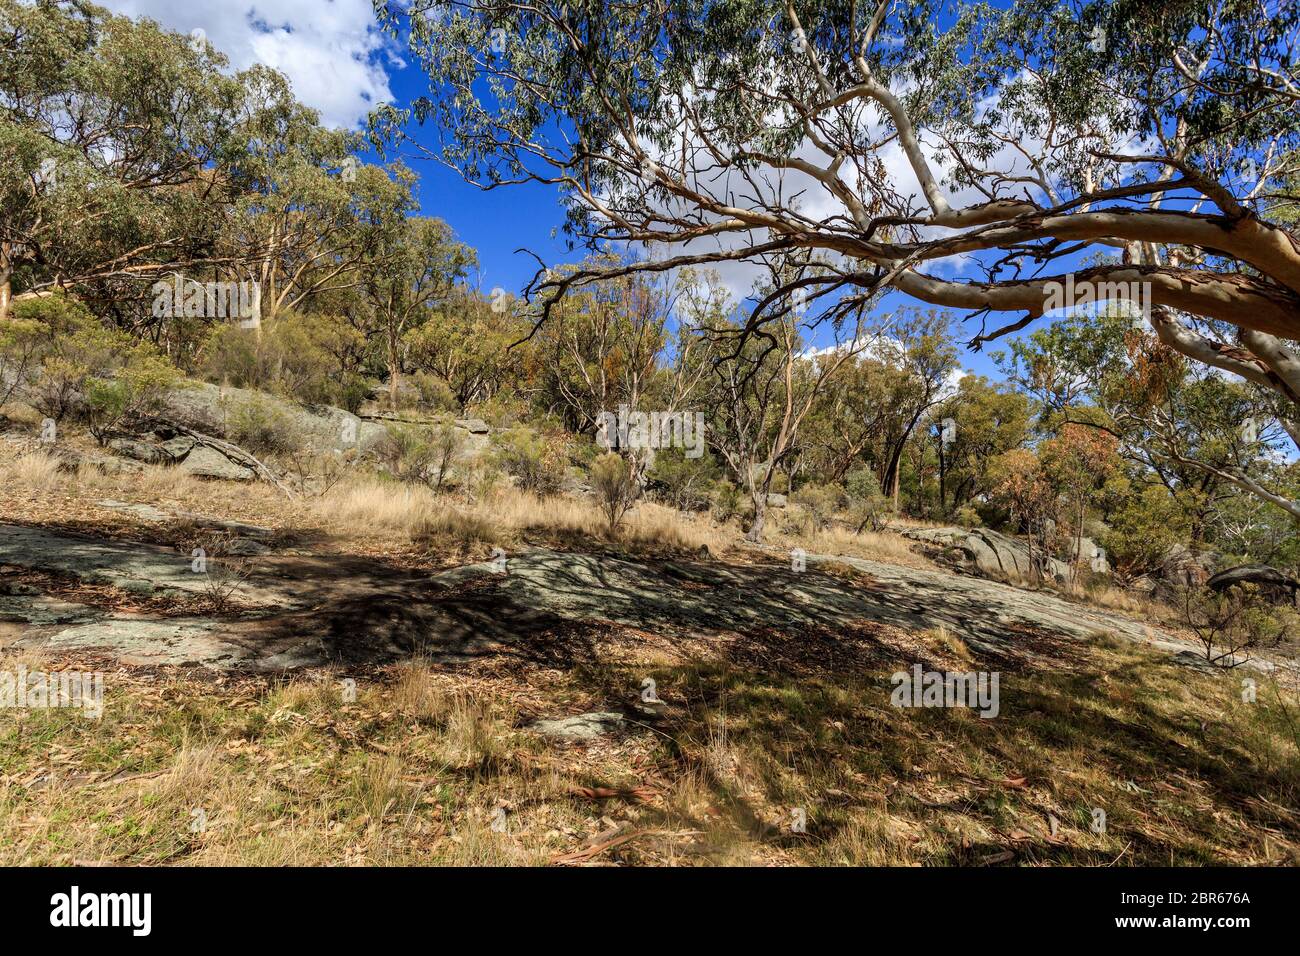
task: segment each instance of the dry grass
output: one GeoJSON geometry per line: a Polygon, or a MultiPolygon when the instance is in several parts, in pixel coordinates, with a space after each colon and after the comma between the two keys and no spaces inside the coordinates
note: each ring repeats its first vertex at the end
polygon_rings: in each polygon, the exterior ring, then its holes
{"type": "Polygon", "coordinates": [[[963,663],[971,663],[974,659],[969,647],[959,635],[953,632],[943,623],[939,627],[922,635],[922,639],[926,639],[941,652],[945,652],[963,663]]]}
{"type": "Polygon", "coordinates": [[[914,550],[912,542],[898,534],[888,530],[879,532],[865,531],[858,535],[845,526],[833,525],[827,528],[808,534],[792,534],[783,530],[772,534],[772,542],[784,548],[800,547],[812,554],[841,555],[917,568],[934,568],[933,563],[914,550]]]}
{"type": "Polygon", "coordinates": [[[1116,611],[1137,619],[1150,622],[1175,620],[1177,615],[1174,609],[1143,594],[1122,589],[1110,584],[1101,585],[1076,583],[1067,590],[1070,595],[1095,606],[1109,610],[1116,611]]]}
{"type": "MultiPolygon", "coordinates": [[[[1295,698],[1261,678],[1257,703],[1242,704],[1240,675],[1191,672],[1130,643],[1100,639],[1079,645],[1090,658],[1086,667],[1003,674],[1001,717],[984,721],[965,710],[900,710],[889,705],[888,675],[902,660],[851,673],[825,671],[805,677],[735,667],[720,658],[625,647],[587,667],[519,673],[441,668],[417,660],[356,679],[354,700],[345,694],[342,673],[321,671],[286,681],[227,677],[219,683],[197,671],[110,672],[103,718],[97,722],[72,711],[0,711],[0,864],[530,865],[585,852],[622,833],[634,836],[616,847],[591,853],[589,861],[639,864],[977,865],[1008,850],[1026,864],[1251,864],[1300,862],[1300,832],[1289,809],[1300,796],[1300,755],[1295,698]],[[585,747],[556,746],[522,729],[530,714],[562,714],[607,707],[609,687],[632,687],[649,671],[677,713],[667,725],[585,747]],[[1098,834],[1088,828],[1092,807],[1106,808],[1109,830],[1098,834]],[[1048,833],[1048,813],[1059,820],[1059,834],[1048,833]]],[[[947,657],[972,653],[942,631],[917,636],[947,657]]],[[[0,670],[16,668],[17,656],[0,650],[0,670]]]]}
{"type": "Polygon", "coordinates": [[[28,490],[40,492],[53,490],[61,485],[62,481],[59,471],[59,460],[43,450],[34,450],[11,458],[0,467],[0,472],[6,484],[12,484],[28,490]]]}
{"type": "MultiPolygon", "coordinates": [[[[481,500],[436,494],[426,488],[376,480],[358,479],[341,486],[312,504],[320,518],[357,530],[380,528],[403,533],[411,540],[426,547],[451,542],[462,546],[511,544],[528,535],[575,537],[599,541],[609,541],[608,525],[593,500],[557,496],[541,497],[509,487],[498,488],[481,500]]],[[[651,502],[639,502],[616,534],[617,542],[637,547],[697,550],[704,545],[716,552],[725,547],[726,535],[706,518],[684,514],[651,502]]]]}

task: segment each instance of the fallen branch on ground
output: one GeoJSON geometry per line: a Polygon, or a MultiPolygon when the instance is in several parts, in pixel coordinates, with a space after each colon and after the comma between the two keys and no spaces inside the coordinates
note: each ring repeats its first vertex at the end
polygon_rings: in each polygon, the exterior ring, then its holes
{"type": "Polygon", "coordinates": [[[166,419],[152,419],[144,427],[151,429],[168,429],[192,439],[198,444],[211,448],[235,463],[251,469],[261,480],[270,483],[291,500],[295,497],[292,491],[278,479],[268,467],[250,453],[234,444],[166,419]]]}

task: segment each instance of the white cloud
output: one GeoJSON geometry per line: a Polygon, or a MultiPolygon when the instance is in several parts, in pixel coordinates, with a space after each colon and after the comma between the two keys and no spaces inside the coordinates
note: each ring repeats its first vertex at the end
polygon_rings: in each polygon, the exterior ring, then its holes
{"type": "Polygon", "coordinates": [[[260,62],[287,75],[299,100],[319,111],[326,125],[354,128],[373,106],[392,99],[386,64],[397,61],[396,51],[377,29],[370,0],[207,0],[202,4],[172,0],[98,0],[116,13],[153,19],[169,29],[186,34],[201,28],[212,45],[226,55],[237,70],[260,62]]]}

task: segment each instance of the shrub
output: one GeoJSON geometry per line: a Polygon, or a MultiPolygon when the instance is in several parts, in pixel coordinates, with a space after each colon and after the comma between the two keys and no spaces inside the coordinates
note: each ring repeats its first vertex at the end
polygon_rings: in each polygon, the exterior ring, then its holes
{"type": "Polygon", "coordinates": [[[436,411],[454,412],[460,408],[450,387],[444,380],[426,372],[417,372],[407,377],[407,381],[415,390],[419,397],[420,407],[436,411]]]}
{"type": "Polygon", "coordinates": [[[742,512],[745,500],[745,496],[742,490],[729,480],[724,479],[715,483],[712,490],[712,513],[717,520],[724,524],[742,512]]]}
{"type": "Polygon", "coordinates": [[[435,490],[441,489],[449,473],[462,456],[466,443],[466,434],[450,420],[444,420],[430,428],[428,440],[432,453],[431,466],[431,476],[435,490]]]}
{"type": "Polygon", "coordinates": [[[393,475],[403,481],[423,484],[435,490],[442,488],[450,472],[462,454],[466,440],[463,432],[449,420],[430,426],[390,426],[386,438],[379,448],[380,455],[393,475]]]}
{"type": "Polygon", "coordinates": [[[718,472],[716,462],[708,454],[695,458],[687,458],[684,449],[674,447],[658,451],[648,472],[649,479],[661,488],[665,498],[680,510],[700,510],[709,506],[710,501],[709,494],[718,472]]]}
{"type": "Polygon", "coordinates": [[[287,454],[287,477],[294,491],[302,496],[315,497],[327,494],[349,475],[355,462],[355,450],[351,449],[343,453],[316,453],[304,446],[293,450],[287,454]]]}
{"type": "Polygon", "coordinates": [[[590,472],[591,486],[601,510],[605,517],[612,535],[634,503],[639,489],[633,474],[633,464],[616,453],[611,452],[600,456],[592,465],[590,472]]]}
{"type": "Polygon", "coordinates": [[[562,488],[566,474],[565,457],[560,442],[548,439],[527,426],[519,425],[494,436],[496,461],[517,483],[522,489],[543,496],[557,493],[562,488]]]}
{"type": "Polygon", "coordinates": [[[855,526],[855,532],[859,534],[868,529],[877,532],[883,529],[894,508],[892,499],[882,493],[879,481],[870,467],[862,466],[848,473],[845,482],[845,492],[848,513],[855,526]]]}
{"type": "Polygon", "coordinates": [[[1129,495],[1109,516],[1109,528],[1100,541],[1117,576],[1122,581],[1128,581],[1159,570],[1173,547],[1186,539],[1190,529],[1188,516],[1171,494],[1161,485],[1150,485],[1138,495],[1129,495]]]}
{"type": "Polygon", "coordinates": [[[105,327],[78,303],[55,296],[27,303],[20,313],[24,323],[31,323],[21,337],[35,336],[36,341],[15,348],[30,348],[41,356],[38,374],[22,388],[35,410],[57,421],[70,418],[87,420],[93,435],[101,444],[131,420],[142,418],[155,411],[165,391],[175,383],[178,375],[150,343],[138,343],[122,330],[105,327]]]}
{"type": "Polygon", "coordinates": [[[1300,620],[1294,609],[1286,607],[1271,607],[1263,595],[1252,585],[1233,586],[1219,593],[1200,586],[1190,585],[1181,589],[1179,609],[1182,622],[1196,634],[1208,662],[1227,667],[1234,667],[1243,662],[1242,652],[1259,646],[1276,645],[1295,633],[1300,620]]]}
{"type": "Polygon", "coordinates": [[[416,426],[387,425],[385,437],[375,449],[381,460],[393,476],[402,482],[424,484],[432,464],[433,450],[426,436],[416,426]]]}
{"type": "Polygon", "coordinates": [[[844,490],[834,484],[813,482],[803,485],[791,495],[791,500],[803,507],[806,512],[813,531],[821,531],[827,526],[832,516],[838,508],[844,495],[844,490]]]}
{"type": "Polygon", "coordinates": [[[86,412],[90,432],[101,445],[106,444],[110,437],[129,423],[146,418],[157,411],[167,390],[177,383],[179,375],[165,360],[138,346],[112,379],[88,378],[85,384],[86,412]]]}
{"type": "Polygon", "coordinates": [[[0,406],[5,405],[15,393],[25,390],[29,383],[29,376],[39,364],[45,341],[41,324],[35,321],[14,319],[0,324],[0,406]]]}
{"type": "Polygon", "coordinates": [[[226,412],[226,431],[234,443],[256,454],[289,455],[299,450],[303,444],[302,438],[285,412],[271,403],[258,398],[250,398],[239,402],[226,412]]]}
{"type": "Polygon", "coordinates": [[[355,412],[370,392],[371,384],[361,373],[366,344],[363,336],[340,315],[301,316],[290,312],[263,324],[260,329],[248,329],[236,324],[220,324],[212,332],[203,350],[202,375],[210,381],[270,392],[310,404],[331,404],[355,412]]]}

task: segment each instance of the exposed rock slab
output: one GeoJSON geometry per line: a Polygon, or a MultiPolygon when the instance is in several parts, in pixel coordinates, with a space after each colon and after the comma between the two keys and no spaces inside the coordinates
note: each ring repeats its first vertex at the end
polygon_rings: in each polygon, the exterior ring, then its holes
{"type": "Polygon", "coordinates": [[[175,456],[160,444],[143,440],[127,438],[113,438],[108,443],[108,447],[117,454],[141,462],[153,464],[164,464],[171,463],[175,456]]]}
{"type": "Polygon", "coordinates": [[[589,741],[624,730],[626,726],[626,720],[622,714],[611,712],[592,712],[554,720],[538,720],[530,725],[531,729],[545,736],[572,741],[589,741]]]}
{"type": "MultiPolygon", "coordinates": [[[[938,528],[910,528],[901,530],[902,536],[934,546],[936,559],[968,573],[973,573],[992,580],[1013,583],[1031,583],[1038,579],[1025,542],[988,529],[969,529],[958,527],[938,528]]],[[[1044,572],[1059,583],[1069,579],[1070,569],[1065,562],[1052,558],[1044,563],[1044,572]]]]}
{"type": "Polygon", "coordinates": [[[243,404],[254,403],[281,417],[308,448],[318,453],[355,448],[364,452],[387,433],[381,424],[367,421],[342,409],[331,406],[305,406],[254,390],[217,386],[200,382],[189,382],[184,386],[167,392],[161,417],[207,434],[230,438],[228,424],[231,413],[243,404]]]}
{"type": "Polygon", "coordinates": [[[110,499],[104,499],[96,502],[96,504],[107,509],[120,511],[132,514],[147,522],[154,523],[160,523],[171,519],[171,515],[145,504],[133,504],[110,499]]]}
{"type": "Polygon", "coordinates": [[[251,481],[255,476],[251,469],[235,463],[219,452],[207,446],[196,446],[185,458],[179,467],[187,473],[199,478],[242,481],[251,481]]]}
{"type": "MultiPolygon", "coordinates": [[[[912,630],[943,626],[977,650],[1014,654],[1031,631],[1085,642],[1099,633],[1113,634],[1175,655],[1195,650],[1192,645],[1135,620],[1066,600],[1050,592],[1025,590],[975,577],[915,569],[846,557],[833,558],[863,573],[856,581],[818,570],[831,557],[808,555],[806,572],[795,572],[785,563],[731,565],[708,561],[653,561],[537,549],[507,556],[505,566],[485,561],[429,576],[356,556],[266,556],[237,597],[249,611],[219,620],[201,616],[161,619],[110,613],[91,620],[46,615],[23,640],[62,648],[103,648],[126,659],[266,670],[330,663],[383,663],[419,654],[446,661],[484,655],[508,655],[553,666],[565,658],[592,653],[586,629],[573,625],[612,623],[656,634],[714,636],[744,641],[751,635],[777,634],[792,642],[845,625],[874,621],[912,630]]],[[[0,564],[50,569],[121,586],[141,582],[154,590],[197,593],[203,576],[191,573],[188,556],[142,544],[104,541],[37,529],[0,525],[0,564]]]]}

